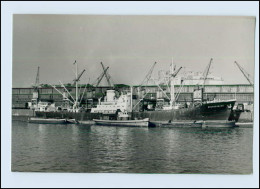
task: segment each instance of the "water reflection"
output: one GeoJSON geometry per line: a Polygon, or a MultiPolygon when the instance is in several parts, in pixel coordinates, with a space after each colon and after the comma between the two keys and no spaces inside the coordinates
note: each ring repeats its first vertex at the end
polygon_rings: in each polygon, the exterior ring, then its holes
{"type": "Polygon", "coordinates": [[[75,125],[53,125],[37,124],[31,125],[26,129],[19,123],[13,123],[12,141],[12,169],[18,171],[35,171],[68,172],[108,172],[121,173],[119,172],[134,173],[248,173],[252,172],[252,128],[217,129],[185,128],[135,128],[95,126],[75,125]]]}

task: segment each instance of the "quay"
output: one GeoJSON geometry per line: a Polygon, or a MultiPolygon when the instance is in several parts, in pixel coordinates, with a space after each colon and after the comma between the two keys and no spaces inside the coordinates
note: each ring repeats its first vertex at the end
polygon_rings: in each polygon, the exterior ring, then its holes
{"type": "MultiPolygon", "coordinates": [[[[167,121],[150,121],[149,127],[154,127],[170,128],[175,127],[202,127],[203,123],[203,122],[183,121],[178,121],[170,123],[167,121]]],[[[29,118],[34,116],[34,114],[33,110],[25,109],[13,109],[12,112],[12,120],[17,121],[23,121],[27,122],[29,118]]],[[[240,118],[239,122],[235,123],[235,126],[237,126],[245,128],[249,128],[253,127],[253,119],[252,112],[242,112],[240,118]]],[[[88,117],[83,115],[84,116],[77,116],[79,124],[86,125],[94,125],[95,122],[92,120],[87,120],[82,118],[86,117],[84,118],[88,117]]],[[[55,112],[49,112],[48,116],[53,118],[58,116],[53,113],[55,112]]],[[[211,123],[209,121],[205,123],[207,124],[211,124],[215,121],[211,121],[211,123]]],[[[81,113],[84,114],[91,114],[89,113],[81,113]]],[[[217,125],[219,124],[215,122],[216,126],[217,125]]],[[[218,126],[221,126],[221,122],[220,125],[218,126]]],[[[74,113],[70,114],[73,115],[73,114],[74,113]]]]}

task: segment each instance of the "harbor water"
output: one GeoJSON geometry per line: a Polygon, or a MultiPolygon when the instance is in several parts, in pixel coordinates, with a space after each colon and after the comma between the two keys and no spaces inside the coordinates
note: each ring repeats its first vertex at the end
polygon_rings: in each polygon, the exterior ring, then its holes
{"type": "Polygon", "coordinates": [[[252,169],[253,128],[197,128],[141,128],[133,127],[93,126],[69,124],[33,124],[22,121],[12,121],[12,171],[33,172],[74,172],[97,173],[174,173],[227,174],[252,174],[252,169]]]}

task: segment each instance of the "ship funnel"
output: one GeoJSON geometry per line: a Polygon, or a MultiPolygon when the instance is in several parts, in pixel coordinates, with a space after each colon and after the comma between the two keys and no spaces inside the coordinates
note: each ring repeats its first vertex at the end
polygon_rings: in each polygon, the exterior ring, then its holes
{"type": "Polygon", "coordinates": [[[115,97],[115,90],[107,90],[107,102],[111,102],[114,101],[115,97]]]}

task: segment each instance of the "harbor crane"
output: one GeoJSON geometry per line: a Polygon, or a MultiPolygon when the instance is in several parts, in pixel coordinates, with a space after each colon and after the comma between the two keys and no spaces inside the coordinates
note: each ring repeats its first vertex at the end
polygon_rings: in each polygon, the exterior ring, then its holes
{"type": "Polygon", "coordinates": [[[206,68],[203,74],[203,88],[204,88],[207,78],[207,77],[209,73],[210,68],[213,60],[213,58],[211,58],[209,63],[206,68]]]}
{"type": "Polygon", "coordinates": [[[140,85],[141,86],[142,86],[146,83],[147,85],[148,83],[151,78],[152,73],[156,64],[158,63],[156,62],[154,62],[154,63],[151,67],[144,79],[140,85]]]}
{"type": "Polygon", "coordinates": [[[96,81],[98,81],[93,83],[94,86],[96,82],[96,87],[99,86],[100,83],[104,77],[105,75],[108,84],[111,88],[112,87],[111,80],[110,82],[111,77],[108,73],[108,71],[109,67],[104,68],[106,67],[104,65],[101,61],[101,64],[103,71],[99,77],[98,77],[96,81]]]}
{"type": "Polygon", "coordinates": [[[104,76],[109,68],[108,66],[97,79],[97,82],[96,87],[98,87],[104,76]]]}
{"type": "Polygon", "coordinates": [[[109,86],[112,86],[110,81],[110,77],[106,71],[105,73],[105,67],[101,61],[101,65],[105,74],[106,79],[109,86]]]}
{"type": "MultiPolygon", "coordinates": [[[[145,84],[147,85],[149,81],[151,78],[152,73],[156,64],[158,63],[156,62],[154,62],[147,74],[142,82],[139,86],[138,89],[138,93],[140,93],[140,88],[145,84]]],[[[145,93],[147,94],[144,94],[143,98],[140,99],[135,105],[132,109],[134,109],[136,106],[137,108],[137,106],[149,92],[149,90],[145,93]]],[[[154,81],[153,78],[152,80],[154,81]]]]}
{"type": "MultiPolygon", "coordinates": [[[[151,76],[153,72],[154,68],[157,63],[158,62],[154,62],[147,74],[141,84],[140,84],[138,89],[140,93],[140,87],[141,89],[143,85],[147,85],[149,81],[151,78],[151,76]]],[[[148,91],[149,93],[149,90],[148,91]]]]}
{"type": "Polygon", "coordinates": [[[76,82],[78,82],[85,71],[85,68],[78,76],[77,78],[72,81],[75,83],[73,83],[75,86],[76,82]]]}
{"type": "MultiPolygon", "coordinates": [[[[181,66],[177,71],[175,71],[176,67],[176,65],[175,65],[172,72],[174,72],[169,75],[174,78],[175,78],[182,68],[181,66]]],[[[169,80],[168,84],[168,88],[171,82],[171,80],[169,80]]]]}
{"type": "Polygon", "coordinates": [[[247,80],[250,84],[251,85],[253,85],[253,83],[251,79],[250,80],[250,75],[244,70],[246,69],[243,69],[235,60],[234,64],[235,63],[242,73],[247,80]]]}
{"type": "MultiPolygon", "coordinates": [[[[179,72],[182,68],[181,66],[177,71],[172,74],[171,73],[172,77],[176,77],[179,72]]],[[[175,67],[176,67],[176,66],[175,65],[175,67]]],[[[174,69],[175,71],[175,68],[174,69]]]]}

